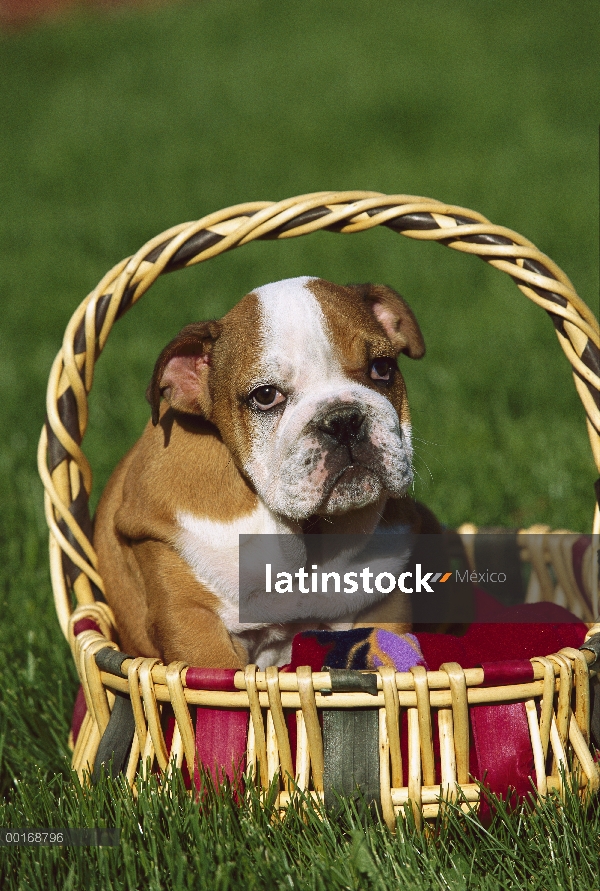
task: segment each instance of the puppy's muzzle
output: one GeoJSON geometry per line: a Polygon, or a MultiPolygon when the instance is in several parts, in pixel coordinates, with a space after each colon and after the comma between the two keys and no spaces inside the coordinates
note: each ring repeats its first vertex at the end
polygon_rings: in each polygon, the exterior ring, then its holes
{"type": "Polygon", "coordinates": [[[330,411],[316,423],[316,428],[340,445],[351,446],[364,439],[365,431],[365,415],[357,408],[344,407],[330,411]]]}

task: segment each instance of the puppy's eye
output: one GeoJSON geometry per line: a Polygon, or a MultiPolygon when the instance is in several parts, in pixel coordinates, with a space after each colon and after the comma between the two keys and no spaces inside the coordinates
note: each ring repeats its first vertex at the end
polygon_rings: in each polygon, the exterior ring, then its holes
{"type": "Polygon", "coordinates": [[[284,395],[273,386],[266,385],[256,388],[250,395],[249,399],[250,404],[262,411],[266,411],[286,401],[284,395]]]}
{"type": "Polygon", "coordinates": [[[372,361],[370,365],[370,378],[376,381],[381,381],[389,383],[393,381],[396,369],[396,364],[392,359],[386,358],[379,358],[372,361]]]}

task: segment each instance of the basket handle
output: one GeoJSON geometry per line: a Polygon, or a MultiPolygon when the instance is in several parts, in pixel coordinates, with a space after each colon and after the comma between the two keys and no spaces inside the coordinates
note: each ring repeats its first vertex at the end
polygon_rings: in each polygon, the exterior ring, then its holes
{"type": "MultiPolygon", "coordinates": [[[[583,403],[594,460],[600,473],[600,329],[594,316],[561,269],[520,234],[492,224],[479,213],[423,197],[362,192],[322,192],[294,197],[278,202],[253,202],[222,209],[195,222],[178,225],[148,241],[138,252],[109,271],[73,314],[51,372],[47,392],[47,415],[38,450],[38,467],[45,489],[45,512],[50,531],[51,575],[58,618],[65,635],[72,607],[68,589],[72,588],[80,606],[102,598],[103,584],[97,570],[88,501],[92,485],[92,470],[80,446],[88,421],[88,394],[92,385],[95,362],[103,349],[114,322],[130,309],[161,274],[190,266],[255,240],[291,238],[321,230],[352,234],[382,225],[415,240],[437,241],[453,249],[478,256],[510,276],[525,295],[550,315],[561,347],[572,366],[576,389],[583,403]]],[[[600,535],[600,511],[596,505],[593,534],[600,535]]]]}

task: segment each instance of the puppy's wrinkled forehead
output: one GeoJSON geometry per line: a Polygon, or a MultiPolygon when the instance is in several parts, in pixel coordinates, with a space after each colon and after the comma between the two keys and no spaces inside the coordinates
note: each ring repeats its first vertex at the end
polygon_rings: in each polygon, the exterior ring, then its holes
{"type": "Polygon", "coordinates": [[[312,287],[318,280],[308,277],[299,277],[265,285],[255,290],[259,305],[261,336],[261,372],[273,375],[292,386],[309,385],[311,380],[317,378],[322,381],[324,373],[327,377],[340,375],[341,370],[331,331],[321,304],[312,287]]]}

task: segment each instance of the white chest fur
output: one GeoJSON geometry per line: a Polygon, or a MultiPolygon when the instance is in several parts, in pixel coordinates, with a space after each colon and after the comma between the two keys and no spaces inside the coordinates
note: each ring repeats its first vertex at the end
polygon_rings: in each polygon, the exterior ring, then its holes
{"type": "Polygon", "coordinates": [[[263,668],[272,665],[281,665],[289,661],[293,631],[288,631],[279,625],[271,626],[265,623],[239,623],[239,535],[272,534],[285,534],[299,531],[296,524],[284,521],[274,515],[259,501],[253,512],[228,522],[221,522],[182,511],[178,512],[176,517],[178,528],[175,543],[178,553],[190,567],[197,581],[218,598],[220,602],[219,616],[230,634],[238,638],[248,652],[248,659],[263,668]]]}

